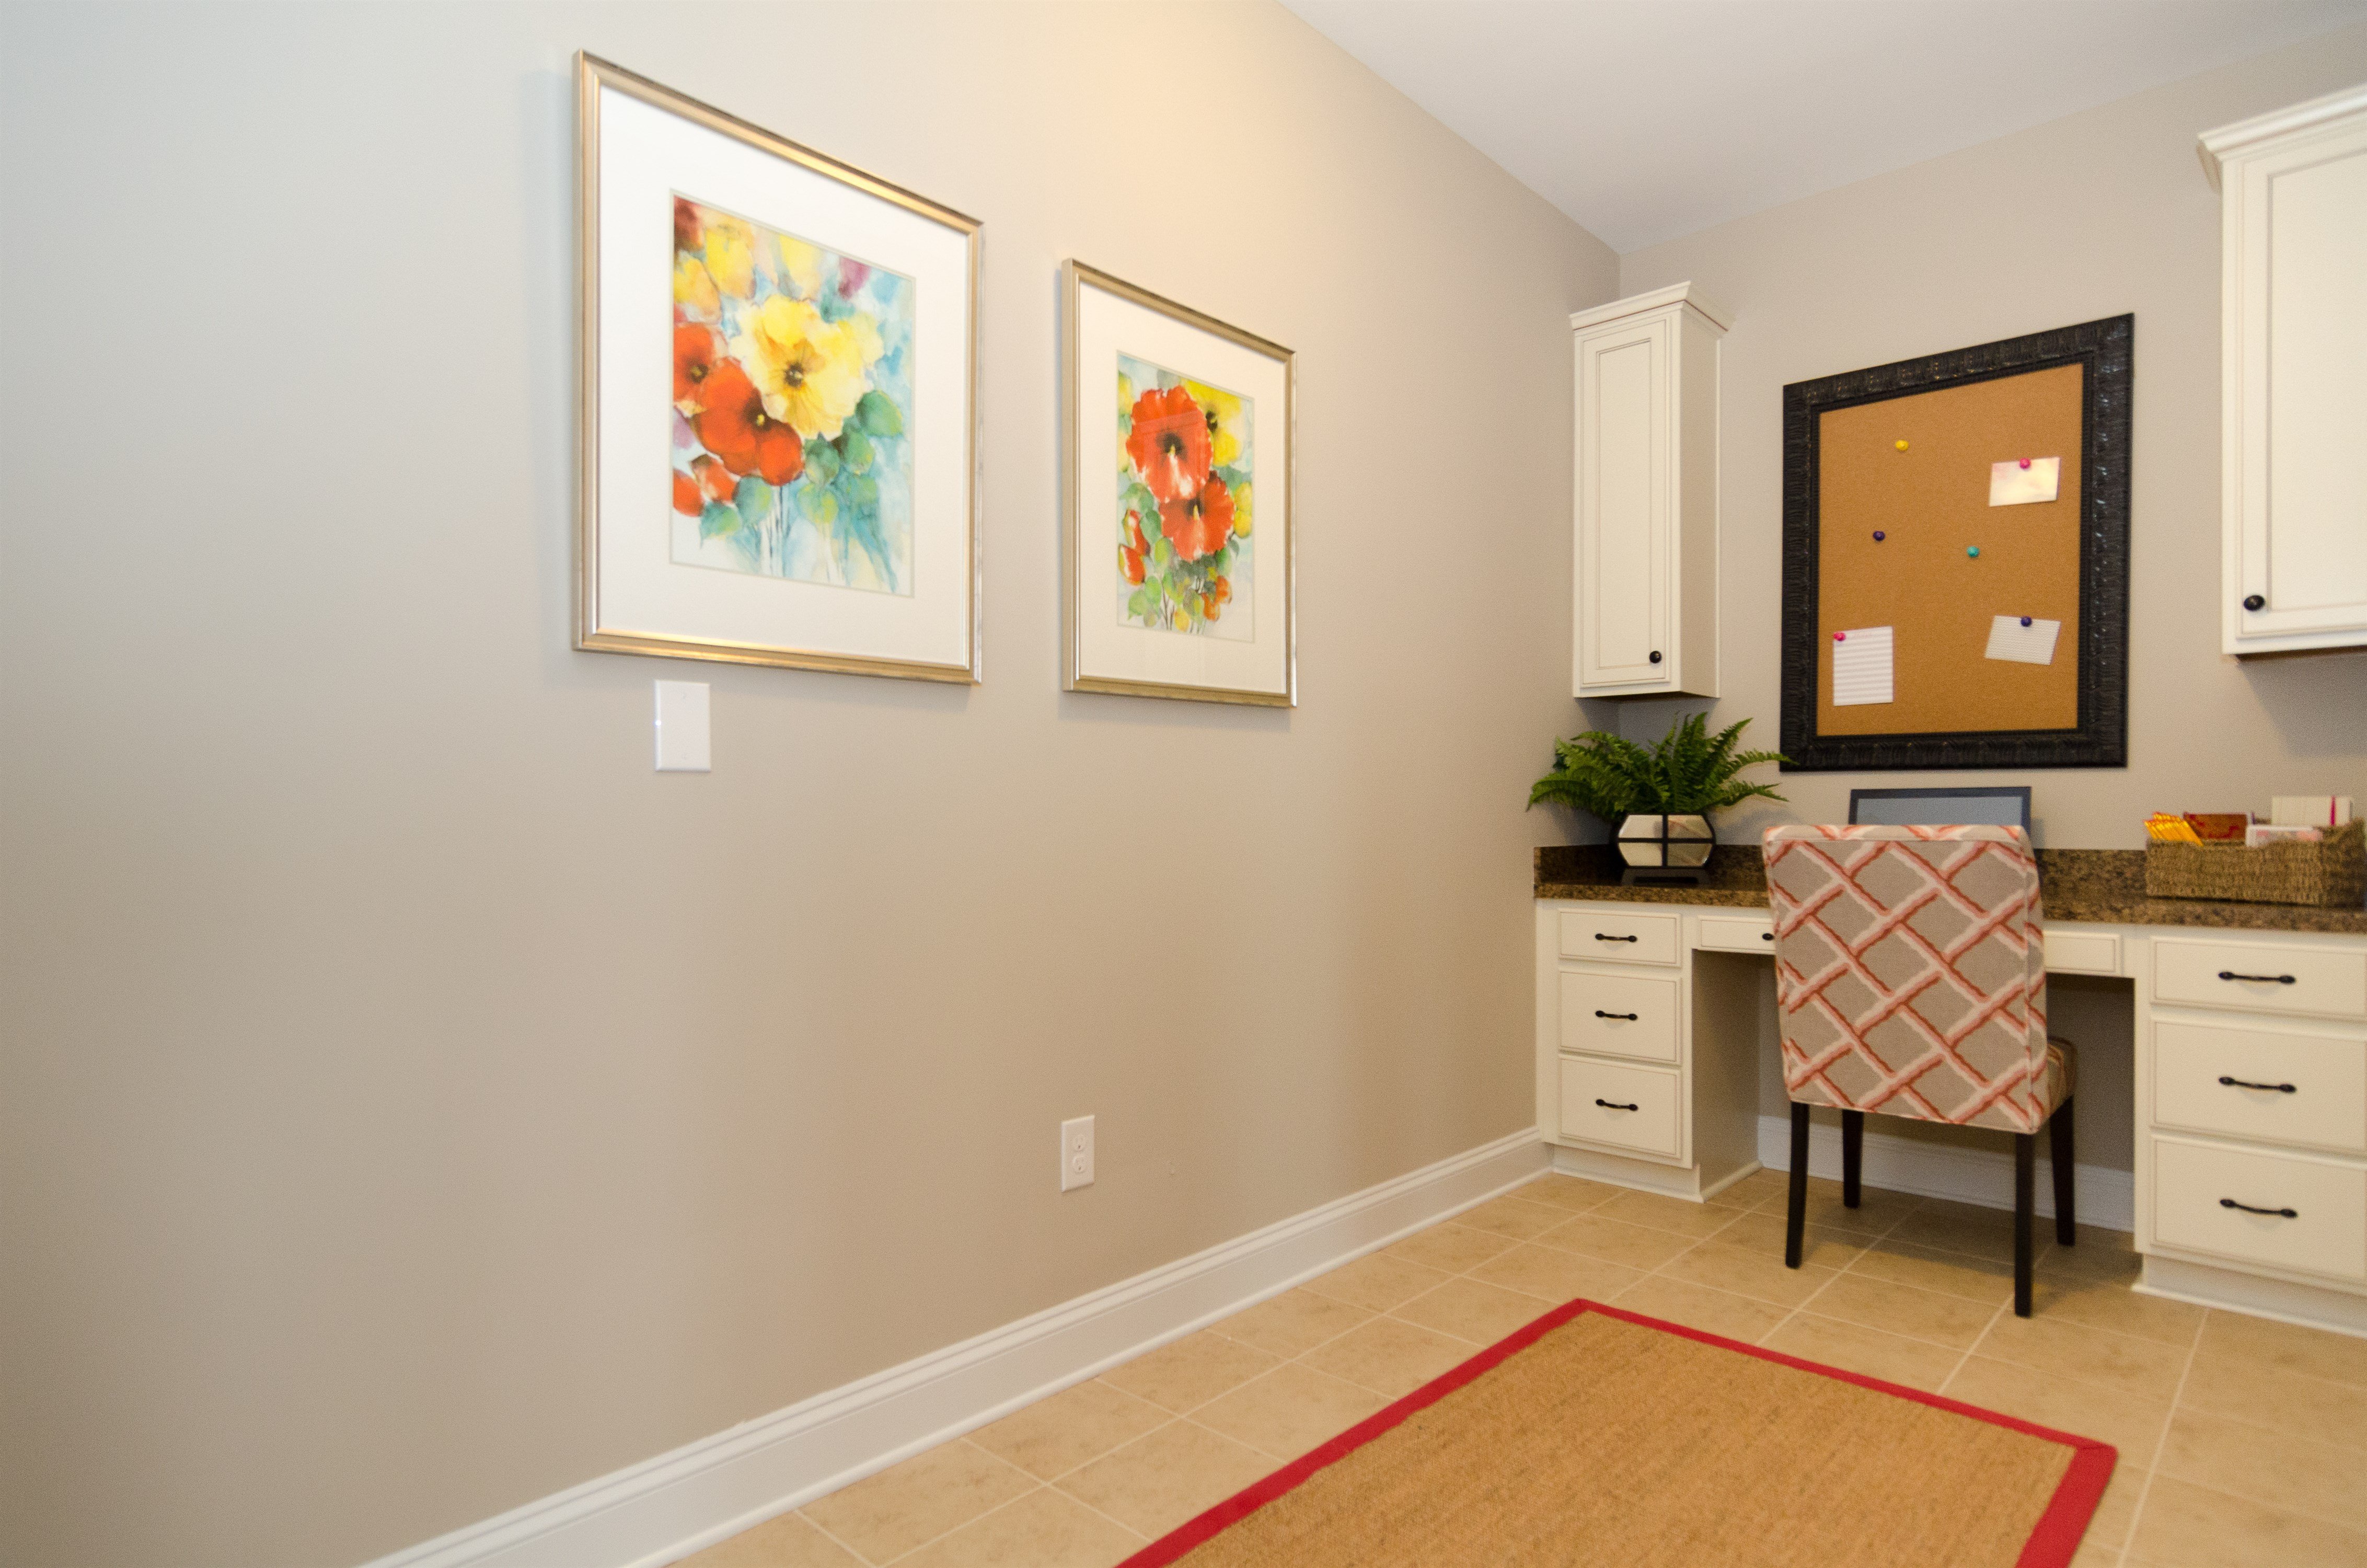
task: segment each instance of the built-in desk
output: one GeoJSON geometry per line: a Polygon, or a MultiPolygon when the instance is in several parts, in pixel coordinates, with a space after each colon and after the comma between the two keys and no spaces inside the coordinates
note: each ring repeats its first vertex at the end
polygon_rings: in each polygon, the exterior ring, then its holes
{"type": "MultiPolygon", "coordinates": [[[[2049,971],[2119,978],[2132,983],[2135,1051],[2135,1229],[2149,1292],[2367,1333],[2367,910],[2147,899],[2140,852],[2039,850],[2049,971]]],[[[1759,1167],[1758,1060],[1772,978],[1771,919],[1758,850],[1720,846],[1702,888],[1619,887],[1617,860],[1606,846],[1567,846],[1535,852],[1536,1097],[1539,1126],[1565,1172],[1701,1200],[1759,1167]]]]}

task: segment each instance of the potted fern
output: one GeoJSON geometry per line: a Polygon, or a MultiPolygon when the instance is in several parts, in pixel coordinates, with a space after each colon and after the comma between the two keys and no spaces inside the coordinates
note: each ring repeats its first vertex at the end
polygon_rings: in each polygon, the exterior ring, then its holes
{"type": "Polygon", "coordinates": [[[1556,767],[1533,786],[1529,805],[1548,801],[1573,806],[1609,822],[1625,862],[1632,867],[1697,868],[1706,863],[1716,838],[1705,814],[1755,797],[1783,801],[1772,785],[1738,778],[1745,767],[1790,760],[1779,753],[1735,749],[1747,718],[1711,736],[1706,733],[1705,714],[1698,712],[1674,720],[1666,737],[1650,748],[1604,732],[1591,731],[1555,744],[1556,767]]]}

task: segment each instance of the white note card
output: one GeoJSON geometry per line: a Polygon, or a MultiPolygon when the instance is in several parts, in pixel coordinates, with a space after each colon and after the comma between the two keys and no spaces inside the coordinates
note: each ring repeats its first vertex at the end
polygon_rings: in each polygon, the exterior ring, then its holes
{"type": "Polygon", "coordinates": [[[2002,615],[1993,617],[1985,658],[2044,665],[2051,665],[2061,625],[2058,620],[2002,615]]]}
{"type": "Polygon", "coordinates": [[[1995,506],[2055,502],[2058,494],[2060,460],[2057,456],[1992,463],[1988,506],[1995,506]]]}
{"type": "Polygon", "coordinates": [[[1853,629],[1842,632],[1833,644],[1833,701],[1835,706],[1887,704],[1893,701],[1893,627],[1853,629]]]}

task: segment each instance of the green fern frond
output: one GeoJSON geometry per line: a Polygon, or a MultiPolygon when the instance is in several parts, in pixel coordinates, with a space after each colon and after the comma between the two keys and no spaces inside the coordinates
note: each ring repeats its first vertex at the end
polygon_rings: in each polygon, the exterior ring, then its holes
{"type": "Polygon", "coordinates": [[[1591,731],[1555,744],[1555,767],[1534,784],[1529,804],[1550,801],[1590,812],[1614,824],[1633,812],[1692,814],[1724,808],[1751,798],[1784,799],[1772,785],[1742,780],[1736,776],[1748,767],[1790,760],[1777,752],[1735,750],[1747,718],[1711,736],[1703,712],[1674,718],[1666,737],[1650,748],[1604,732],[1591,731]]]}

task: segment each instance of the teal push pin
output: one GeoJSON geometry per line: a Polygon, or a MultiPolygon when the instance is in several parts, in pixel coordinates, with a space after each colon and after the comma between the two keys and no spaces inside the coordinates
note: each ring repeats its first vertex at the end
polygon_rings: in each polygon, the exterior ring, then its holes
{"type": "Polygon", "coordinates": [[[1978,546],[1972,546],[1967,549],[1967,557],[1972,558],[1977,558],[1980,554],[1980,550],[1978,546]]]}

